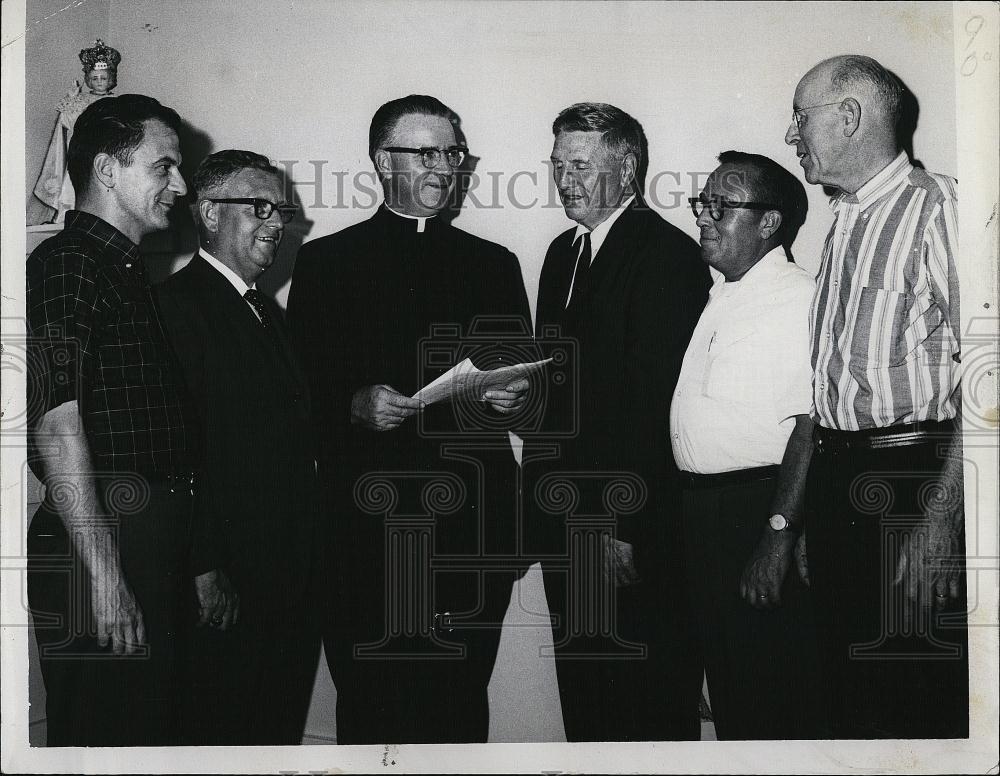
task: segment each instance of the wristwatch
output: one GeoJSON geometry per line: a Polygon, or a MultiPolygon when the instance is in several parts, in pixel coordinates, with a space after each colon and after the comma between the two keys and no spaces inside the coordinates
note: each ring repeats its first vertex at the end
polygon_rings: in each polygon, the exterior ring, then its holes
{"type": "Polygon", "coordinates": [[[797,528],[794,525],[781,514],[774,514],[769,519],[769,524],[771,529],[777,532],[788,530],[793,531],[797,528]]]}

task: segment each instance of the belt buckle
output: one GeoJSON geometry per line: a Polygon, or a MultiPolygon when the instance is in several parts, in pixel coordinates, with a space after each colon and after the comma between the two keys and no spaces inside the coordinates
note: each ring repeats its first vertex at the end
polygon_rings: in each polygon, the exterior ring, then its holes
{"type": "Polygon", "coordinates": [[[178,485],[183,482],[187,482],[189,494],[193,496],[194,482],[194,477],[193,473],[177,474],[176,473],[169,475],[168,480],[170,492],[173,493],[177,492],[178,485]]]}
{"type": "Polygon", "coordinates": [[[435,612],[433,616],[433,622],[432,629],[436,632],[445,632],[449,633],[454,631],[455,627],[449,627],[450,622],[451,612],[435,612]]]}

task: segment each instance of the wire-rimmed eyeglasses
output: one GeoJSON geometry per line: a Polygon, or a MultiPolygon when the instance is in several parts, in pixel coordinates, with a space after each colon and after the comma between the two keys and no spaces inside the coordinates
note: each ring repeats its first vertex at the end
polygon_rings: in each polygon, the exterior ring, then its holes
{"type": "Polygon", "coordinates": [[[805,111],[842,104],[843,100],[840,101],[793,109],[792,116],[792,120],[798,130],[800,130],[807,122],[808,117],[804,115],[805,111]]]}
{"type": "Polygon", "coordinates": [[[710,217],[716,221],[721,221],[725,208],[737,208],[759,210],[782,210],[779,206],[769,203],[731,200],[715,198],[707,200],[700,197],[689,197],[688,201],[695,217],[699,218],[707,205],[710,217]]]}
{"type": "Polygon", "coordinates": [[[216,203],[253,205],[255,217],[264,220],[269,219],[276,209],[283,224],[291,222],[298,211],[298,206],[289,204],[277,204],[263,198],[204,198],[208,201],[216,203]]]}
{"type": "Polygon", "coordinates": [[[460,146],[453,146],[448,148],[424,147],[419,148],[399,147],[387,147],[382,149],[391,152],[402,153],[419,154],[424,168],[434,169],[438,164],[443,153],[448,165],[453,168],[459,168],[464,161],[468,152],[467,148],[460,146]]]}

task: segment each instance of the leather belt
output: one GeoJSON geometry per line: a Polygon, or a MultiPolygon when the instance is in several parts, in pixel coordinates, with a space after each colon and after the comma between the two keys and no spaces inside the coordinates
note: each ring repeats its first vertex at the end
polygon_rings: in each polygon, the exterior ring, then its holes
{"type": "Polygon", "coordinates": [[[922,422],[854,431],[846,431],[830,429],[818,425],[814,427],[813,438],[814,447],[817,452],[842,452],[852,450],[874,450],[895,448],[946,440],[956,432],[956,425],[954,419],[940,422],[922,422]]]}
{"type": "Polygon", "coordinates": [[[756,481],[777,477],[780,469],[779,465],[771,465],[711,474],[700,474],[684,471],[680,472],[682,481],[687,488],[694,490],[744,484],[756,481]]]}

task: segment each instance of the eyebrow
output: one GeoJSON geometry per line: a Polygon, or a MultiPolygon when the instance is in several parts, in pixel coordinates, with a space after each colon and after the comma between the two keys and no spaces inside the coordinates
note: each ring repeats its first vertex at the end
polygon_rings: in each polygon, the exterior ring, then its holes
{"type": "Polygon", "coordinates": [[[151,166],[155,166],[164,162],[167,162],[175,166],[179,166],[181,164],[181,160],[178,156],[177,158],[168,155],[164,155],[152,162],[151,161],[151,166]]]}

